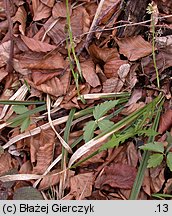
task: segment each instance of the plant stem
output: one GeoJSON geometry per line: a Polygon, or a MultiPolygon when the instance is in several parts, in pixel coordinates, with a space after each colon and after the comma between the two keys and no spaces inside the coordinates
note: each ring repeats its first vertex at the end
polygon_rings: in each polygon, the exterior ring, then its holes
{"type": "Polygon", "coordinates": [[[152,52],[154,67],[156,72],[157,86],[159,89],[160,87],[159,74],[156,62],[155,47],[155,27],[154,18],[152,14],[152,23],[151,21],[152,25],[152,38],[153,36],[152,43],[152,52]]]}

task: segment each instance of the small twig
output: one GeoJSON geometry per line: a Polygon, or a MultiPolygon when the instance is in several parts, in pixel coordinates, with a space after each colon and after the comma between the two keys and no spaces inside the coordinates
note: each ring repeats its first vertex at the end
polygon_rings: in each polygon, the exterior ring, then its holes
{"type": "Polygon", "coordinates": [[[6,67],[7,72],[12,73],[13,71],[13,63],[14,47],[13,31],[13,24],[10,14],[10,4],[9,0],[4,0],[4,6],[7,19],[8,23],[9,31],[10,41],[11,41],[9,54],[9,58],[7,62],[7,69],[6,67]]]}

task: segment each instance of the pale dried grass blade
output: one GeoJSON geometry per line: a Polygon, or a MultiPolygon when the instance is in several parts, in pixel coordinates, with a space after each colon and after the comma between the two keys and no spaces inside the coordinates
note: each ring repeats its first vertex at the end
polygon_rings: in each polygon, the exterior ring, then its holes
{"type": "Polygon", "coordinates": [[[15,181],[25,180],[38,179],[41,177],[42,177],[42,175],[30,174],[13,174],[15,175],[10,175],[0,176],[0,181],[4,182],[15,181]]]}
{"type": "Polygon", "coordinates": [[[51,100],[49,95],[47,93],[47,104],[48,116],[48,120],[51,127],[60,141],[63,146],[69,153],[73,153],[71,148],[70,147],[59,134],[56,130],[53,124],[51,119],[51,115],[49,114],[51,114],[50,110],[51,104],[51,100]]]}
{"type": "Polygon", "coordinates": [[[40,178],[36,181],[35,182],[33,185],[34,188],[36,188],[39,183],[44,176],[48,174],[53,167],[62,159],[62,154],[60,154],[49,166],[47,169],[40,178]]]}
{"type": "MultiPolygon", "coordinates": [[[[27,86],[24,84],[23,84],[12,97],[9,98],[9,100],[20,100],[24,99],[26,94],[28,90],[27,86]]],[[[4,116],[5,116],[9,106],[11,105],[5,105],[3,108],[2,113],[1,111],[0,119],[4,118],[4,116]]]]}

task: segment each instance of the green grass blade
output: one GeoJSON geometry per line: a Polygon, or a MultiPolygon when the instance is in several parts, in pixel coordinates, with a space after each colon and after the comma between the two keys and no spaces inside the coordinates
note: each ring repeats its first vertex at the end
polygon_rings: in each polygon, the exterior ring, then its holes
{"type": "MultiPolygon", "coordinates": [[[[146,168],[147,170],[147,165],[150,154],[150,152],[148,151],[144,151],[143,155],[142,160],[139,167],[135,181],[131,192],[130,197],[129,199],[132,200],[136,200],[138,197],[143,180],[145,172],[146,168]]],[[[152,129],[156,131],[158,127],[160,116],[161,111],[164,100],[162,100],[157,111],[154,122],[152,128],[152,129]]],[[[155,136],[150,136],[148,140],[148,143],[154,142],[154,140],[155,136]]]]}
{"type": "Polygon", "coordinates": [[[24,101],[10,100],[0,100],[0,104],[9,105],[43,105],[46,103],[43,101],[24,101]]]}

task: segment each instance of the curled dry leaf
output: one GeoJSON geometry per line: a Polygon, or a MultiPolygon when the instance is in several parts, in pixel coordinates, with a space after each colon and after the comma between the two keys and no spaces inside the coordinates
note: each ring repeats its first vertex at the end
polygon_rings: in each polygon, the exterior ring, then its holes
{"type": "Polygon", "coordinates": [[[136,168],[133,167],[126,164],[117,163],[113,163],[109,166],[106,166],[104,170],[104,173],[96,179],[95,183],[95,187],[98,188],[102,189],[103,186],[108,185],[111,187],[115,188],[130,189],[132,188],[136,175],[136,168]]]}
{"type": "Polygon", "coordinates": [[[119,52],[128,58],[128,60],[133,61],[135,61],[152,53],[152,45],[148,42],[143,39],[140,35],[132,37],[131,37],[119,39],[116,39],[116,41],[119,47],[119,52]]]}
{"type": "Polygon", "coordinates": [[[172,190],[172,178],[170,178],[170,180],[169,178],[165,184],[165,187],[163,191],[165,194],[171,194],[172,190]]]}
{"type": "Polygon", "coordinates": [[[49,130],[43,131],[41,131],[40,135],[39,144],[39,148],[37,154],[37,156],[36,161],[37,159],[36,165],[37,166],[33,167],[33,173],[36,174],[43,174],[52,161],[53,157],[54,146],[55,142],[55,134],[50,128],[49,130]]]}
{"type": "Polygon", "coordinates": [[[17,11],[14,17],[14,18],[13,22],[18,22],[20,23],[19,28],[20,31],[23,36],[25,34],[26,22],[27,18],[27,14],[25,10],[24,6],[20,6],[17,11]]]}
{"type": "Polygon", "coordinates": [[[70,194],[74,196],[76,200],[83,200],[85,198],[90,196],[92,192],[93,181],[94,179],[94,174],[92,172],[88,172],[90,173],[79,174],[72,177],[71,177],[70,181],[70,185],[71,191],[70,189],[70,194]]]}
{"type": "Polygon", "coordinates": [[[169,128],[172,127],[172,109],[168,109],[165,113],[161,115],[159,125],[158,132],[162,134],[163,133],[167,130],[171,129],[169,128]]]}
{"type": "Polygon", "coordinates": [[[33,15],[33,21],[38,21],[42,19],[47,18],[51,15],[51,8],[42,3],[40,0],[32,0],[33,12],[34,17],[33,15]]]}
{"type": "Polygon", "coordinates": [[[98,18],[99,19],[100,19],[99,25],[100,24],[106,24],[107,22],[118,9],[119,3],[122,1],[120,0],[106,0],[103,5],[102,8],[100,15],[98,18]]]}
{"type": "Polygon", "coordinates": [[[161,164],[161,165],[155,168],[151,168],[150,171],[151,187],[152,193],[156,193],[159,192],[163,185],[165,181],[164,171],[165,169],[164,164],[161,164]]]}
{"type": "Polygon", "coordinates": [[[85,78],[86,82],[90,84],[90,86],[95,87],[99,86],[100,85],[100,81],[97,75],[95,70],[95,66],[92,60],[87,60],[85,61],[80,64],[83,76],[85,78]]]}
{"type": "Polygon", "coordinates": [[[21,38],[30,50],[36,52],[46,52],[54,50],[56,47],[56,46],[48,44],[48,43],[43,42],[36,40],[32,38],[27,37],[23,35],[21,35],[21,38]]]}

